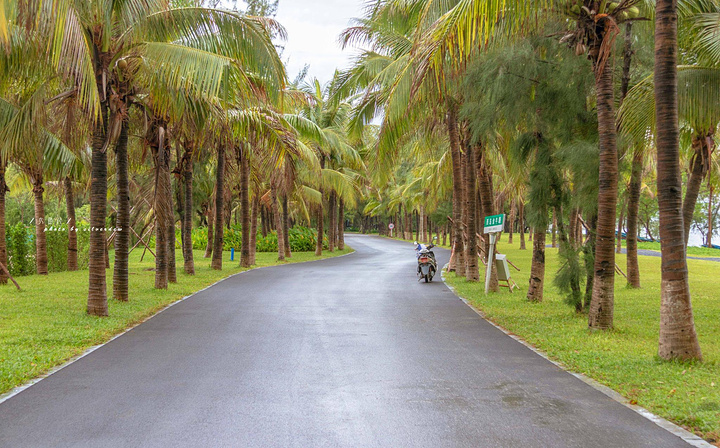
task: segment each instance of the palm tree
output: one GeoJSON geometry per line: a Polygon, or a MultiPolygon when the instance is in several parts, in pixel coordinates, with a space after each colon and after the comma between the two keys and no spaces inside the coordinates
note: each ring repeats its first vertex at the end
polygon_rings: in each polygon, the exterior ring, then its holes
{"type": "MultiPolygon", "coordinates": [[[[122,118],[110,87],[119,79],[126,77],[136,78],[138,72],[151,66],[151,73],[162,77],[176,90],[193,86],[195,90],[215,95],[234,60],[242,60],[251,67],[270,67],[269,73],[276,73],[280,64],[265,25],[274,26],[271,21],[246,17],[234,12],[195,7],[170,9],[168,0],[130,1],[118,4],[101,1],[59,0],[49,8],[38,8],[39,19],[35,21],[50,31],[54,61],[59,70],[77,78],[80,86],[80,99],[95,120],[92,142],[91,228],[99,229],[105,228],[107,179],[107,159],[105,150],[119,135],[122,118]],[[223,52],[243,55],[244,59],[219,56],[223,52]]],[[[104,255],[104,231],[96,230],[90,234],[88,314],[107,315],[104,255]]],[[[238,78],[239,84],[247,86],[247,79],[238,78]]],[[[243,73],[246,66],[238,65],[243,73]]]]}
{"type": "Polygon", "coordinates": [[[48,98],[47,88],[41,85],[31,92],[23,92],[28,96],[18,105],[13,105],[4,99],[0,99],[0,124],[5,124],[0,130],[0,141],[4,141],[4,147],[0,149],[4,157],[10,159],[30,180],[34,197],[36,260],[36,272],[41,275],[48,275],[48,265],[44,193],[46,173],[60,178],[65,177],[75,165],[76,158],[56,135],[49,131],[52,114],[47,115],[40,112],[59,97],[48,98]]]}
{"type": "MultiPolygon", "coordinates": [[[[562,39],[575,47],[578,54],[587,54],[592,62],[595,78],[601,154],[598,226],[593,299],[589,317],[589,327],[599,329],[611,328],[613,320],[614,276],[614,239],[618,173],[611,57],[614,40],[619,31],[618,25],[639,0],[624,0],[611,9],[605,1],[585,0],[580,3],[581,8],[573,12],[568,2],[549,0],[534,2],[487,2],[480,0],[460,0],[456,4],[425,7],[417,26],[424,29],[420,38],[415,41],[414,59],[408,65],[415,68],[414,83],[418,87],[431,73],[438,74],[446,68],[449,53],[453,54],[452,64],[460,69],[467,60],[475,55],[478,47],[486,43],[492,44],[498,34],[509,36],[525,34],[527,29],[538,29],[546,20],[539,20],[566,10],[575,27],[562,39]]],[[[391,1],[394,7],[398,7],[399,1],[391,1]]]]}
{"type": "Polygon", "coordinates": [[[654,79],[656,111],[656,144],[658,156],[657,167],[658,199],[660,215],[660,228],[662,259],[661,271],[662,275],[659,356],[664,359],[701,359],[702,355],[695,329],[689,288],[685,244],[683,216],[679,213],[682,201],[679,159],[679,139],[677,59],[677,8],[675,0],[657,0],[655,24],[655,70],[654,79]]]}

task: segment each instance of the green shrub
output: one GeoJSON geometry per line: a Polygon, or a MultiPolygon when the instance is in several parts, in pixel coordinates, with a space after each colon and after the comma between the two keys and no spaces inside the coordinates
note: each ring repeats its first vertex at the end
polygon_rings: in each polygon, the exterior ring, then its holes
{"type": "MultiPolygon", "coordinates": [[[[56,272],[67,271],[68,237],[68,232],[67,228],[61,228],[58,230],[48,230],[46,234],[48,258],[48,266],[49,272],[56,272]]],[[[90,232],[83,230],[76,231],[77,241],[77,259],[78,269],[82,270],[88,268],[89,258],[89,240],[90,232]]]]}
{"type": "Polygon", "coordinates": [[[208,227],[202,227],[200,228],[194,228],[191,235],[193,250],[203,250],[207,247],[208,235],[208,227]]]}
{"type": "Polygon", "coordinates": [[[8,228],[6,238],[7,242],[8,262],[11,275],[16,276],[32,275],[35,270],[34,247],[34,238],[29,228],[19,221],[16,225],[8,228]]]}
{"type": "Polygon", "coordinates": [[[230,251],[233,247],[236,251],[240,251],[242,240],[242,230],[240,226],[232,226],[234,227],[224,229],[223,240],[223,251],[230,251]]]}
{"type": "MultiPolygon", "coordinates": [[[[289,238],[291,251],[304,252],[314,251],[316,242],[316,231],[307,227],[295,226],[289,230],[289,238]]],[[[224,230],[224,251],[228,251],[233,248],[240,251],[242,240],[242,233],[241,226],[233,226],[224,230]]],[[[277,235],[274,231],[264,237],[258,231],[256,248],[257,252],[277,252],[277,235]]],[[[206,248],[208,238],[207,234],[209,230],[205,227],[193,229],[192,236],[193,248],[197,250],[202,250],[206,248]]],[[[328,246],[327,238],[325,236],[323,245],[326,249],[328,246]]]]}
{"type": "Polygon", "coordinates": [[[87,269],[89,265],[89,242],[90,232],[78,230],[76,233],[77,237],[77,242],[78,250],[77,254],[78,262],[78,270],[87,269]]]}
{"type": "Polygon", "coordinates": [[[67,230],[63,231],[59,230],[49,230],[45,232],[47,244],[48,266],[49,272],[59,272],[67,270],[68,236],[67,230]]]}

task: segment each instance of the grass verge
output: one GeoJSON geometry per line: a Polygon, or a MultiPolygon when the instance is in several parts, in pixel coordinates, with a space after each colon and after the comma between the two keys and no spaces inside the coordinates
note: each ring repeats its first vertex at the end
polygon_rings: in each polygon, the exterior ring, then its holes
{"type": "MultiPolygon", "coordinates": [[[[154,290],[154,258],[148,253],[140,263],[141,251],[137,250],[130,255],[130,301],[125,303],[112,300],[112,269],[107,270],[109,317],[101,318],[88,316],[85,312],[88,287],[88,271],[54,273],[44,277],[36,275],[17,278],[23,291],[17,291],[12,284],[0,285],[0,395],[36,377],[40,376],[93,346],[107,341],[119,333],[139,323],[176,301],[233,274],[248,270],[239,267],[239,253],[235,261],[230,261],[230,252],[224,252],[223,271],[215,271],[210,268],[210,260],[203,258],[204,251],[194,251],[196,276],[189,276],[182,271],[182,255],[177,250],[178,283],[169,285],[168,290],[154,290]]],[[[257,267],[317,260],[351,253],[352,249],[346,246],[346,250],[330,253],[324,250],[322,258],[310,253],[296,253],[284,263],[278,262],[276,253],[257,253],[257,267]]]]}
{"type": "MultiPolygon", "coordinates": [[[[587,315],[577,315],[563,300],[563,296],[551,282],[559,266],[557,249],[546,249],[546,279],[544,301],[538,304],[530,303],[525,299],[531,263],[531,249],[520,251],[518,243],[511,245],[501,241],[498,249],[522,270],[512,274],[520,289],[511,294],[504,287],[500,293],[484,295],[483,269],[480,282],[470,283],[452,273],[446,275],[447,283],[492,321],[538,348],[570,370],[584,374],[617,391],[630,401],[682,426],[716,444],[720,443],[720,326],[718,322],[720,303],[717,299],[717,279],[720,272],[720,263],[702,260],[688,260],[695,322],[704,356],[704,363],[663,362],[657,356],[660,302],[660,257],[639,256],[642,289],[628,289],[624,277],[617,275],[615,291],[615,330],[607,332],[590,332],[587,328],[587,315]]],[[[626,255],[616,255],[618,265],[625,271],[626,255]]]]}

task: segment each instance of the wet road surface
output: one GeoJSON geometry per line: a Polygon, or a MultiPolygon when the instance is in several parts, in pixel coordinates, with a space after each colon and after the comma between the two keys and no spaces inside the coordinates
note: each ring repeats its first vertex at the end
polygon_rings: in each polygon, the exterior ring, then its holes
{"type": "MultiPolygon", "coordinates": [[[[348,235],[345,241],[357,251],[349,256],[309,263],[254,270],[229,279],[182,302],[8,400],[0,405],[0,447],[586,447],[684,447],[685,442],[568,374],[484,321],[439,281],[428,284],[416,282],[413,245],[370,236],[348,235]]],[[[447,261],[448,251],[437,250],[440,266],[447,261]]]]}

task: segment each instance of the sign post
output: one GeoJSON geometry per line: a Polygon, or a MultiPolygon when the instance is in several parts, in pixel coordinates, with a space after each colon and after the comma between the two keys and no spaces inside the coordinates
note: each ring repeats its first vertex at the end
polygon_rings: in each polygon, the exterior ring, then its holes
{"type": "Polygon", "coordinates": [[[392,239],[393,235],[393,231],[394,227],[395,227],[393,223],[390,223],[388,226],[388,227],[390,231],[390,236],[392,239]]]}
{"type": "Polygon", "coordinates": [[[501,214],[499,215],[494,215],[485,217],[484,222],[484,234],[490,234],[490,247],[489,249],[487,266],[485,278],[485,294],[488,294],[489,290],[489,283],[492,271],[493,257],[497,234],[503,232],[505,215],[501,214]]]}

